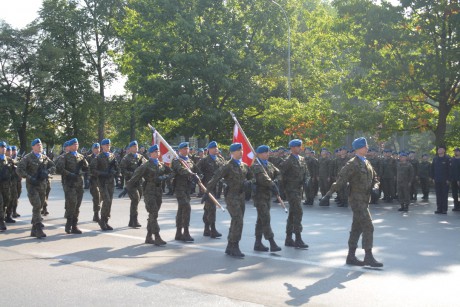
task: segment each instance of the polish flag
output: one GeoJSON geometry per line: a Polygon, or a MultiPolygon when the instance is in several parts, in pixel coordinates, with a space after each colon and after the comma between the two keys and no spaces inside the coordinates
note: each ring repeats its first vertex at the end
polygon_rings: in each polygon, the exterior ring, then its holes
{"type": "Polygon", "coordinates": [[[160,161],[161,161],[167,165],[169,166],[172,160],[172,153],[169,152],[166,145],[162,142],[161,143],[160,138],[157,137],[157,132],[155,131],[153,135],[152,145],[157,144],[158,144],[160,153],[160,161]]]}
{"type": "Polygon", "coordinates": [[[233,132],[233,143],[242,143],[243,150],[243,154],[242,161],[246,163],[250,167],[252,163],[254,158],[254,154],[251,150],[251,148],[244,136],[242,131],[238,128],[237,124],[235,124],[233,132]]]}

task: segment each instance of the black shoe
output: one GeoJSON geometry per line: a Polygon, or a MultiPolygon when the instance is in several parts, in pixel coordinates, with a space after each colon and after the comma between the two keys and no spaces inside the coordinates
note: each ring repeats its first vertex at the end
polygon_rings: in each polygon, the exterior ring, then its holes
{"type": "Polygon", "coordinates": [[[269,238],[270,246],[270,252],[274,252],[281,251],[281,249],[276,243],[272,237],[270,240],[269,238]]]}
{"type": "Polygon", "coordinates": [[[72,219],[71,218],[67,218],[67,220],[65,226],[65,231],[68,235],[69,234],[71,233],[72,219]]]}
{"type": "Polygon", "coordinates": [[[460,207],[455,207],[451,210],[455,212],[456,212],[460,211],[460,207]]]}
{"type": "Polygon", "coordinates": [[[98,222],[100,221],[99,212],[94,212],[93,219],[94,222],[98,222]]]}
{"type": "Polygon", "coordinates": [[[15,223],[17,222],[13,219],[12,218],[10,214],[8,215],[7,215],[4,221],[7,223],[15,223]]]}
{"type": "Polygon", "coordinates": [[[16,218],[21,216],[19,213],[15,212],[12,214],[13,218],[16,218]]]}
{"type": "Polygon", "coordinates": [[[4,221],[2,220],[0,220],[0,231],[4,231],[8,229],[7,228],[4,221]]]}
{"type": "Polygon", "coordinates": [[[260,240],[256,240],[255,244],[254,245],[254,250],[257,251],[267,252],[269,249],[268,247],[264,246],[262,242],[260,240]]]}
{"type": "Polygon", "coordinates": [[[373,267],[383,267],[383,263],[381,263],[375,260],[375,258],[374,258],[371,250],[370,249],[365,251],[364,265],[370,266],[373,267]]]}
{"type": "Polygon", "coordinates": [[[443,214],[443,212],[439,210],[434,211],[435,214],[443,214]]]}
{"type": "Polygon", "coordinates": [[[293,239],[290,237],[286,237],[285,242],[285,246],[290,247],[295,247],[295,243],[293,239]]]}
{"type": "Polygon", "coordinates": [[[348,255],[346,259],[346,264],[349,265],[359,266],[363,266],[365,265],[364,261],[359,260],[355,255],[348,255]]]}

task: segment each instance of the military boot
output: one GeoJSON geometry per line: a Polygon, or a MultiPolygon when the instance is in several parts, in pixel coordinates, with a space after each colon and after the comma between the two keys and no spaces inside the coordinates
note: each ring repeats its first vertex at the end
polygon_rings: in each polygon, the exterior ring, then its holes
{"type": "Polygon", "coordinates": [[[372,249],[366,249],[365,251],[364,264],[372,267],[383,267],[383,263],[377,262],[373,256],[372,251],[372,249]]]}
{"type": "Polygon", "coordinates": [[[77,218],[73,218],[72,221],[72,226],[71,233],[74,234],[82,234],[82,231],[78,228],[77,223],[78,223],[78,219],[77,218]]]}
{"type": "Polygon", "coordinates": [[[104,219],[100,218],[98,222],[99,226],[100,226],[101,230],[106,231],[108,230],[107,225],[104,219]]]}
{"type": "Polygon", "coordinates": [[[30,236],[32,237],[36,237],[36,226],[34,225],[32,225],[31,232],[30,236]]]}
{"type": "Polygon", "coordinates": [[[217,231],[215,227],[215,223],[211,223],[211,227],[210,236],[212,238],[217,238],[222,236],[222,234],[217,231]]]}
{"type": "Polygon", "coordinates": [[[460,211],[460,207],[459,203],[455,203],[454,201],[454,209],[453,207],[452,211],[460,211]]]}
{"type": "Polygon", "coordinates": [[[407,212],[409,211],[409,204],[405,204],[404,206],[404,210],[402,211],[407,212]]]}
{"type": "Polygon", "coordinates": [[[270,252],[274,252],[281,251],[281,249],[276,243],[274,240],[274,238],[270,238],[269,240],[270,246],[270,252]]]}
{"type": "Polygon", "coordinates": [[[364,266],[364,262],[360,260],[355,256],[356,248],[349,248],[348,254],[346,260],[346,264],[349,265],[360,266],[364,266]]]}
{"type": "Polygon", "coordinates": [[[209,223],[205,223],[203,234],[203,236],[210,236],[211,232],[210,229],[210,225],[209,223]]]}
{"type": "Polygon", "coordinates": [[[295,247],[295,243],[293,239],[292,238],[292,233],[287,233],[285,241],[285,246],[291,247],[295,247]]]}
{"type": "Polygon", "coordinates": [[[232,248],[232,243],[230,242],[228,242],[225,252],[227,255],[230,255],[230,252],[232,248]]]}
{"type": "Polygon", "coordinates": [[[163,240],[162,239],[159,233],[158,232],[154,234],[155,238],[154,243],[156,246],[160,246],[165,245],[168,243],[163,240]]]}
{"type": "Polygon", "coordinates": [[[46,237],[46,235],[43,231],[43,230],[38,223],[34,225],[35,227],[35,237],[37,238],[41,238],[46,237]]]}
{"type": "Polygon", "coordinates": [[[399,209],[397,210],[400,212],[404,211],[405,209],[405,205],[403,204],[401,204],[399,209]]]}
{"type": "Polygon", "coordinates": [[[104,220],[105,222],[106,230],[113,230],[113,227],[108,224],[108,218],[105,218],[104,220]]]}
{"type": "Polygon", "coordinates": [[[134,227],[133,224],[133,216],[131,215],[129,220],[128,227],[134,227]]]}
{"type": "Polygon", "coordinates": [[[94,222],[98,222],[100,221],[99,212],[100,211],[95,211],[93,216],[93,220],[94,222]]]}
{"type": "Polygon", "coordinates": [[[2,220],[4,219],[0,220],[0,231],[4,231],[8,229],[7,228],[4,221],[2,220]]]}
{"type": "Polygon", "coordinates": [[[65,226],[65,231],[68,235],[69,234],[71,233],[72,219],[71,218],[67,218],[67,220],[65,226]]]}
{"type": "Polygon", "coordinates": [[[230,252],[230,255],[234,257],[243,258],[245,255],[240,251],[239,244],[238,242],[234,242],[232,248],[230,252]]]}
{"type": "Polygon", "coordinates": [[[20,214],[15,211],[14,211],[12,215],[14,217],[12,218],[17,218],[21,216],[20,214]]]}
{"type": "Polygon", "coordinates": [[[175,239],[176,241],[180,241],[182,236],[182,229],[181,227],[177,227],[176,230],[175,239]]]}
{"type": "Polygon", "coordinates": [[[256,238],[254,246],[254,250],[256,251],[260,251],[265,252],[269,250],[269,248],[263,245],[262,241],[262,235],[257,235],[256,238]]]}
{"type": "Polygon", "coordinates": [[[5,222],[8,223],[16,223],[16,221],[12,218],[11,213],[9,215],[8,213],[5,219],[5,222]]]}
{"type": "Polygon", "coordinates": [[[142,227],[142,226],[138,221],[138,214],[136,214],[132,216],[132,226],[130,227],[137,228],[142,227]]]}
{"type": "Polygon", "coordinates": [[[301,239],[301,234],[300,232],[296,232],[295,235],[296,239],[295,240],[295,247],[298,248],[308,248],[309,246],[303,242],[302,237],[301,239]]]}
{"type": "Polygon", "coordinates": [[[148,231],[146,236],[145,243],[148,244],[154,244],[154,240],[152,238],[152,232],[150,231],[148,231]]]}
{"type": "Polygon", "coordinates": [[[187,226],[188,227],[184,227],[184,232],[181,237],[181,241],[188,242],[194,242],[194,239],[190,236],[189,231],[189,227],[187,226]]]}

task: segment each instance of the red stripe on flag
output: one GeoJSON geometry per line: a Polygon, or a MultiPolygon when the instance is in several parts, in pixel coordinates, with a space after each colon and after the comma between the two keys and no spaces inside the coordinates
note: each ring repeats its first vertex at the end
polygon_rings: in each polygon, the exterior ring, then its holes
{"type": "Polygon", "coordinates": [[[233,130],[233,143],[242,143],[243,150],[243,154],[242,161],[249,165],[249,167],[252,163],[254,158],[254,154],[252,153],[250,145],[247,143],[245,139],[243,134],[238,127],[236,123],[233,130]]]}

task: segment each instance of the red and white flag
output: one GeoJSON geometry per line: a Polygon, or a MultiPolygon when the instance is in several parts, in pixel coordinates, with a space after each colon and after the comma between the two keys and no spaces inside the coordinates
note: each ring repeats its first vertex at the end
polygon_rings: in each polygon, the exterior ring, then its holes
{"type": "Polygon", "coordinates": [[[169,152],[166,145],[161,141],[159,137],[157,137],[157,133],[156,130],[153,134],[152,139],[152,145],[157,144],[158,144],[160,153],[160,161],[161,161],[169,166],[172,160],[172,153],[169,152]]]}
{"type": "Polygon", "coordinates": [[[243,154],[242,161],[251,166],[252,163],[254,158],[254,154],[251,150],[250,146],[246,140],[241,130],[239,129],[237,124],[235,124],[233,131],[233,143],[242,143],[243,150],[243,154]]]}

